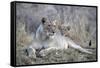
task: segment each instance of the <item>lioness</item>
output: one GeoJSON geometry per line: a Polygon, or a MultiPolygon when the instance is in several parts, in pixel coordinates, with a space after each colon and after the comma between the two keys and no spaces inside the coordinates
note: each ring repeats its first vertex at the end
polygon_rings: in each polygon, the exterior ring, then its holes
{"type": "Polygon", "coordinates": [[[41,22],[42,20],[42,22],[38,28],[36,32],[35,39],[33,43],[31,44],[27,50],[29,56],[35,55],[36,49],[38,49],[45,48],[43,49],[38,53],[42,56],[45,56],[47,52],[53,49],[55,50],[55,49],[59,50],[57,49],[68,49],[68,45],[69,46],[78,50],[82,52],[89,53],[87,54],[92,54],[92,52],[90,52],[83,48],[79,45],[78,45],[69,38],[62,35],[61,34],[58,28],[57,29],[56,21],[52,22],[52,23],[47,20],[46,18],[42,18],[41,22]]]}

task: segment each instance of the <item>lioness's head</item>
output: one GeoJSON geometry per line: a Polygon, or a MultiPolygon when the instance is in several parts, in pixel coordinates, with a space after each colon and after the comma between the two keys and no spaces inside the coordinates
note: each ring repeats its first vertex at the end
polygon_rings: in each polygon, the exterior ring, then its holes
{"type": "Polygon", "coordinates": [[[49,20],[46,18],[42,18],[41,22],[42,20],[44,34],[45,34],[47,38],[49,38],[53,37],[56,32],[57,27],[56,29],[56,23],[54,22],[47,21],[49,20]]]}

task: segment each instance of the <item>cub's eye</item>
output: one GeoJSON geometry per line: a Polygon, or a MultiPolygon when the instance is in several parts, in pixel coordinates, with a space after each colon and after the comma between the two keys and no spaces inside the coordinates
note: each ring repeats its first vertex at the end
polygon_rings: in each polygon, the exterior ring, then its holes
{"type": "Polygon", "coordinates": [[[49,27],[51,26],[49,25],[48,25],[49,27]]]}

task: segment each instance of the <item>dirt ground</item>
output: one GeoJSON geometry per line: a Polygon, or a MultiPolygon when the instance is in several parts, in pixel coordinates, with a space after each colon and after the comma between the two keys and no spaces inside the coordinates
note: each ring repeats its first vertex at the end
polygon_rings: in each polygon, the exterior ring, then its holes
{"type": "Polygon", "coordinates": [[[59,63],[74,62],[89,61],[95,61],[96,59],[96,53],[94,48],[92,52],[94,53],[90,55],[90,54],[83,53],[79,51],[72,48],[68,48],[67,50],[53,50],[47,53],[47,55],[42,57],[43,56],[31,57],[31,58],[26,55],[25,50],[22,50],[18,49],[17,51],[16,64],[19,65],[25,65],[36,64],[40,64],[55,63],[59,63]]]}

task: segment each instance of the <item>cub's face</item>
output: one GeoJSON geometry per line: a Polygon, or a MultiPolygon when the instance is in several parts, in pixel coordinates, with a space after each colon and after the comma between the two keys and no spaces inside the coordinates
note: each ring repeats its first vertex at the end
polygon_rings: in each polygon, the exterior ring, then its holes
{"type": "Polygon", "coordinates": [[[66,26],[62,25],[59,29],[62,35],[65,36],[69,36],[69,32],[71,28],[70,26],[66,26]]]}

